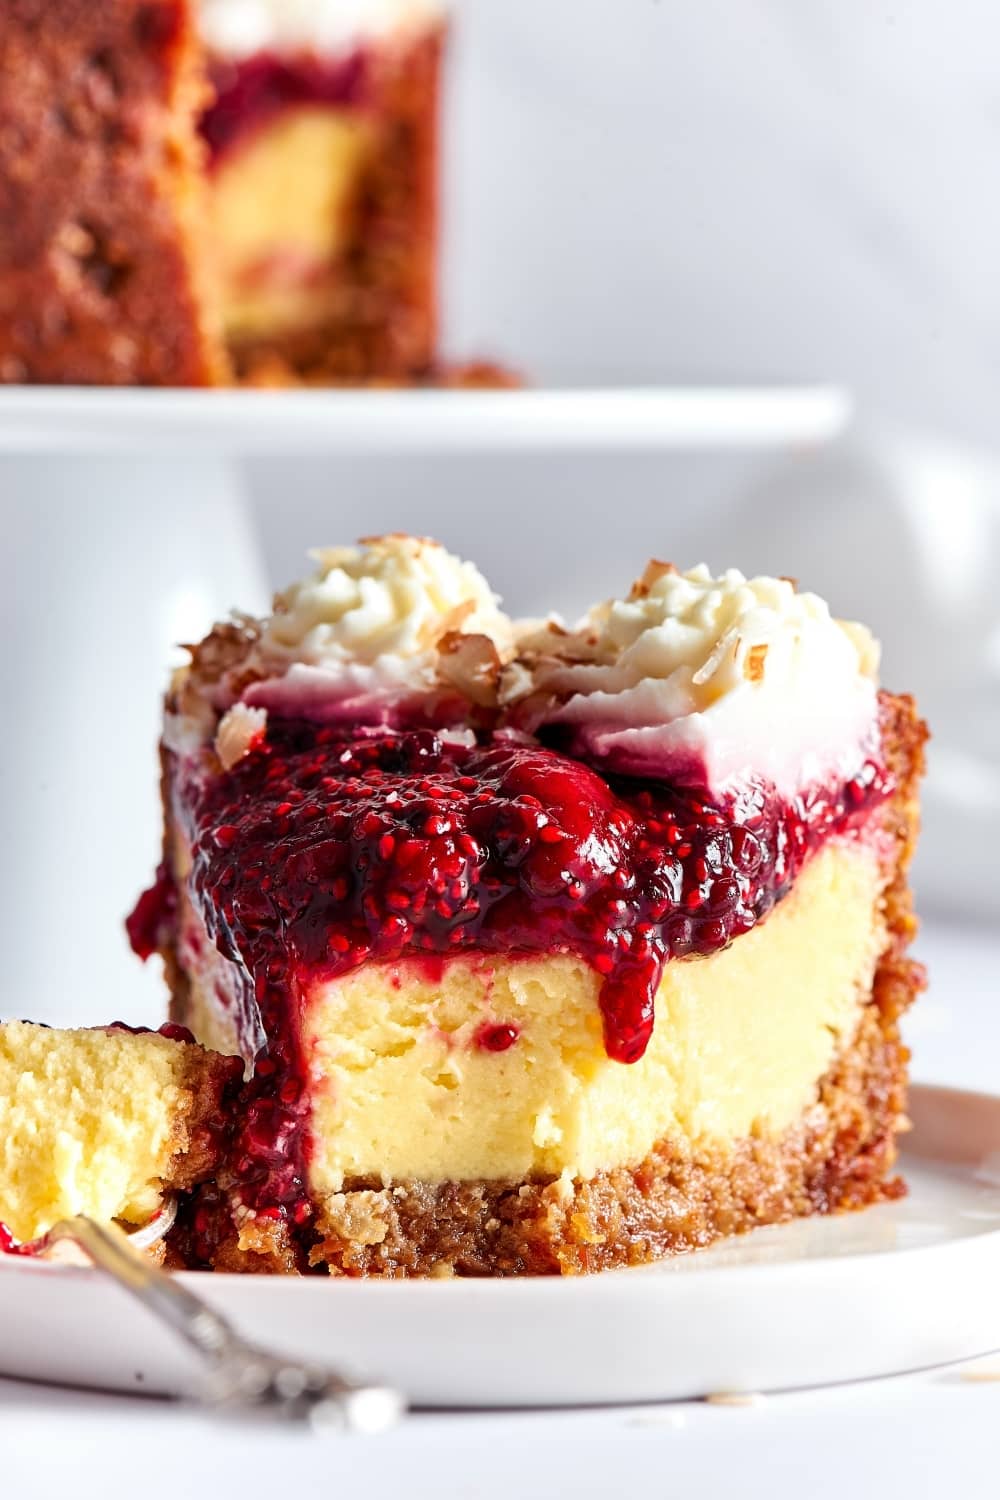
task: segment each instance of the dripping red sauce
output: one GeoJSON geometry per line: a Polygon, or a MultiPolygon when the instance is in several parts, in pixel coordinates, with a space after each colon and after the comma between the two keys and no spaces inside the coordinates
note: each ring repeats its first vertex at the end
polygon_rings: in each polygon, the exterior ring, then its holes
{"type": "Polygon", "coordinates": [[[264,51],[238,61],[214,60],[210,71],[215,98],[201,119],[201,133],[209,148],[210,160],[214,165],[236,145],[289,108],[318,105],[341,109],[369,108],[373,97],[373,59],[369,48],[359,47],[338,56],[320,56],[308,52],[286,56],[264,51]]]}
{"type": "Polygon", "coordinates": [[[177,910],[177,892],[171,875],[165,863],[161,863],[156,872],[154,884],[142,894],[133,910],[126,920],[126,929],[133,951],[144,961],[162,948],[175,923],[177,910]]]}

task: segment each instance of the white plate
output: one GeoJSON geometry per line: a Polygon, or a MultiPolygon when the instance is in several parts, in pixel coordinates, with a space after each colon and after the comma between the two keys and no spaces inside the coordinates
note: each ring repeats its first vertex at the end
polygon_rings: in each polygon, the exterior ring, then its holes
{"type": "Polygon", "coordinates": [[[177,451],[223,453],[366,451],[447,451],[477,449],[632,449],[753,448],[829,441],[843,430],[851,413],[848,397],[837,388],[701,388],[531,389],[508,391],[413,390],[247,391],[117,390],[80,388],[0,387],[0,452],[44,453],[177,451]]]}
{"type": "MultiPolygon", "coordinates": [[[[1000,1098],[917,1087],[911,1105],[916,1127],[902,1165],[912,1190],[906,1200],[856,1214],[772,1228],[655,1266],[569,1280],[370,1282],[186,1274],[184,1279],[259,1341],[398,1382],[415,1405],[504,1407],[626,1402],[813,1385],[882,1375],[983,1354],[1000,1345],[1000,1098]]],[[[161,1393],[182,1391],[193,1373],[186,1354],[130,1299],[91,1270],[0,1259],[0,1372],[39,1380],[161,1393]]]]}

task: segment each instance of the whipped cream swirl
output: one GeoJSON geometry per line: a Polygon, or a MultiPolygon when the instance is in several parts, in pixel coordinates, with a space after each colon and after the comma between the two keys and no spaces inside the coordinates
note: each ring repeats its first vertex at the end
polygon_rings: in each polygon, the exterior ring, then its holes
{"type": "Polygon", "coordinates": [[[249,664],[257,678],[240,696],[250,706],[326,719],[351,719],[366,724],[389,722],[400,704],[441,692],[443,666],[459,637],[484,638],[497,661],[512,650],[512,626],[480,571],[433,541],[399,534],[365,540],[359,547],[327,549],[313,554],[320,567],[314,574],[277,597],[273,614],[264,622],[249,664]]]}
{"type": "Polygon", "coordinates": [[[506,696],[513,713],[527,730],[562,725],[573,752],[617,772],[686,781],[718,794],[750,775],[768,779],[786,796],[833,777],[851,777],[876,744],[878,646],[864,627],[834,620],[825,601],[783,578],[747,577],[733,569],[715,578],[704,565],[683,573],[666,564],[652,563],[627,597],[594,607],[572,632],[553,621],[521,633],[517,661],[507,678],[506,696]]]}

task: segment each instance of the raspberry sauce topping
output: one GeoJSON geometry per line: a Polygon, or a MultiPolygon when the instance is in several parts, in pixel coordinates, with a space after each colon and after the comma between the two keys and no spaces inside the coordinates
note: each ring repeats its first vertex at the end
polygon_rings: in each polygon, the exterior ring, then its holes
{"type": "Polygon", "coordinates": [[[216,61],[211,72],[216,96],[201,120],[201,132],[208,145],[212,161],[217,161],[237,142],[286,109],[309,105],[324,105],[337,108],[358,108],[368,104],[371,93],[371,56],[365,48],[357,48],[346,55],[326,59],[308,53],[286,57],[264,52],[237,62],[216,61]]]}
{"type": "Polygon", "coordinates": [[[718,951],[759,922],[788,889],[807,855],[828,836],[846,830],[889,790],[886,774],[869,760],[854,781],[783,801],[751,782],[728,802],[711,803],[692,790],[615,780],[540,746],[496,742],[470,747],[442,743],[431,731],[345,742],[336,732],[288,722],[273,725],[268,744],[229,772],[192,787],[186,816],[194,854],[193,891],[217,946],[252,976],[260,1005],[273,981],[293,994],[298,980],[339,975],[368,960],[460,951],[580,954],[603,976],[602,1005],[608,1054],[623,1063],[641,1058],[651,1033],[653,997],[666,959],[718,951]]]}

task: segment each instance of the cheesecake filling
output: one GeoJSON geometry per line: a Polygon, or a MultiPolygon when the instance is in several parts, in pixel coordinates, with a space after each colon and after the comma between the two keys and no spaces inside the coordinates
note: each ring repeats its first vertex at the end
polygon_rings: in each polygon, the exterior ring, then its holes
{"type": "Polygon", "coordinates": [[[630,1068],[608,1058],[600,1023],[598,974],[578,956],[448,959],[438,973],[420,964],[368,965],[337,981],[316,985],[305,997],[301,1047],[312,1103],[312,1148],[307,1169],[312,1192],[321,1199],[358,1178],[367,1182],[588,1179],[612,1165],[637,1165],[663,1140],[692,1150],[725,1148],[754,1135],[775,1136],[801,1121],[815,1101],[815,1084],[853,1039],[885,938],[877,912],[881,876],[878,857],[869,846],[835,842],[818,854],[769,921],[728,948],[698,961],[666,964],[656,994],[657,1024],[645,1054],[630,1068]]]}

